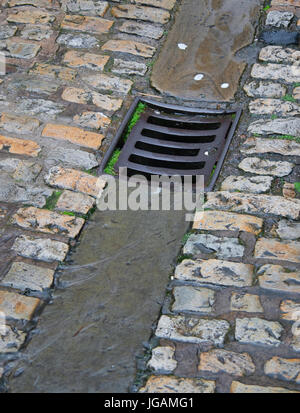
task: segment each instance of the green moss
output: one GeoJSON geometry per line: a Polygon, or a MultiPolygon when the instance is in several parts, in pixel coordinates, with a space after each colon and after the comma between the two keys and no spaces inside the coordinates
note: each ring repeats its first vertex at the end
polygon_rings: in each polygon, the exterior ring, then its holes
{"type": "Polygon", "coordinates": [[[271,6],[269,5],[266,6],[262,9],[265,11],[269,10],[271,6]]]}
{"type": "Polygon", "coordinates": [[[296,142],[299,143],[300,143],[300,137],[296,137],[291,135],[284,135],[276,136],[272,135],[274,136],[270,136],[270,138],[277,139],[291,140],[296,142]]]}
{"type": "Polygon", "coordinates": [[[296,191],[300,193],[300,182],[295,182],[294,185],[296,191]]]}
{"type": "Polygon", "coordinates": [[[134,112],[131,119],[128,124],[124,137],[124,141],[125,143],[127,139],[131,132],[133,128],[136,124],[140,118],[142,114],[145,110],[147,105],[140,102],[134,112]]]}
{"type": "Polygon", "coordinates": [[[105,173],[111,175],[116,176],[114,175],[118,175],[117,174],[114,169],[114,167],[119,158],[121,151],[119,148],[114,151],[112,156],[107,164],[107,165],[104,170],[105,173]]]}
{"type": "Polygon", "coordinates": [[[282,100],[292,102],[296,102],[296,99],[291,95],[287,94],[281,98],[282,100]]]}
{"type": "Polygon", "coordinates": [[[46,203],[44,207],[44,209],[52,210],[54,209],[56,205],[58,200],[62,193],[62,191],[55,191],[51,194],[52,195],[47,198],[46,203]]]}
{"type": "MultiPolygon", "coordinates": [[[[128,124],[125,132],[122,139],[124,144],[125,143],[133,128],[136,124],[145,110],[147,105],[140,102],[137,106],[128,124]]],[[[118,160],[121,153],[121,148],[116,148],[111,157],[104,170],[105,173],[113,176],[117,175],[116,170],[115,172],[114,167],[115,165],[118,160]]]]}
{"type": "Polygon", "coordinates": [[[182,241],[182,245],[185,245],[189,238],[193,233],[191,232],[186,233],[183,237],[182,241]]]}

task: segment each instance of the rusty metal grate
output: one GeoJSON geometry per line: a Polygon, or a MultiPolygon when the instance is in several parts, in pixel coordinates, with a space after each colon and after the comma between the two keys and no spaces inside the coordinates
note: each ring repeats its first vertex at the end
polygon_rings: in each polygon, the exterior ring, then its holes
{"type": "Polygon", "coordinates": [[[142,174],[148,177],[152,175],[193,175],[203,175],[206,191],[212,190],[229,147],[235,129],[241,114],[241,110],[225,112],[221,111],[211,111],[172,105],[161,104],[150,100],[137,98],[131,108],[119,130],[110,149],[103,161],[102,172],[113,151],[117,147],[122,148],[121,153],[115,167],[116,172],[120,167],[128,167],[128,175],[142,174]],[[122,136],[127,125],[139,102],[145,103],[147,107],[132,130],[125,143],[122,144],[122,136]]]}

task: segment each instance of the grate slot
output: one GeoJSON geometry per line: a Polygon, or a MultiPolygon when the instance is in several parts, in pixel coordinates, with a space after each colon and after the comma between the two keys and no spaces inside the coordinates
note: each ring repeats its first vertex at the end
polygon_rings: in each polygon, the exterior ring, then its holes
{"type": "Polygon", "coordinates": [[[191,121],[184,121],[177,118],[173,118],[158,116],[160,117],[152,116],[148,116],[147,123],[154,125],[170,128],[173,128],[187,130],[215,130],[220,129],[221,123],[214,120],[208,121],[201,121],[197,122],[191,121]]]}
{"type": "Polygon", "coordinates": [[[130,155],[129,160],[130,162],[135,163],[142,165],[158,167],[166,168],[171,169],[186,170],[199,169],[203,169],[205,165],[205,162],[179,162],[171,161],[167,159],[149,158],[133,154],[134,155],[130,155]]]}
{"type": "Polygon", "coordinates": [[[214,141],[216,137],[216,135],[210,135],[206,136],[198,135],[193,135],[179,134],[160,132],[157,130],[143,129],[141,133],[142,136],[147,136],[145,137],[151,138],[168,141],[172,141],[186,143],[210,143],[214,141]]]}
{"type": "Polygon", "coordinates": [[[143,151],[154,153],[166,154],[178,156],[197,156],[200,150],[201,149],[183,149],[182,147],[176,148],[168,146],[156,145],[151,144],[140,141],[139,141],[135,144],[135,148],[139,149],[143,151]]]}

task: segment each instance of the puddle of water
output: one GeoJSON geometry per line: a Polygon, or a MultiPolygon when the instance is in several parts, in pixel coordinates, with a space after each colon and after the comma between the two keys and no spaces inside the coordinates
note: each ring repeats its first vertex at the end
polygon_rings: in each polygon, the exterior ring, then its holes
{"type": "Polygon", "coordinates": [[[134,380],[136,371],[136,356],[143,354],[143,343],[149,339],[152,325],[158,318],[171,270],[179,251],[181,240],[188,226],[184,219],[184,212],[119,212],[101,212],[97,211],[92,218],[82,235],[80,244],[72,258],[73,262],[65,268],[61,276],[62,287],[55,291],[53,304],[47,306],[41,316],[37,331],[23,354],[23,361],[17,365],[17,370],[24,369],[21,375],[10,380],[9,389],[12,393],[21,392],[128,392],[134,380]]]}
{"type": "Polygon", "coordinates": [[[238,86],[239,80],[246,64],[235,57],[235,53],[252,42],[254,35],[254,26],[259,14],[260,0],[184,0],[176,17],[174,25],[168,36],[165,44],[153,69],[151,80],[153,86],[161,92],[182,98],[221,101],[227,101],[233,99],[238,86]],[[187,48],[180,48],[177,44],[185,44],[187,48]],[[226,88],[221,85],[228,84],[226,88]]]}

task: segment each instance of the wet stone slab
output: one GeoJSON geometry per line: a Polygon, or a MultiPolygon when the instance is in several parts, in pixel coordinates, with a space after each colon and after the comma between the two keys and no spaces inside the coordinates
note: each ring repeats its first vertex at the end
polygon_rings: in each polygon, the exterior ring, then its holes
{"type": "Polygon", "coordinates": [[[199,0],[184,0],[176,18],[173,28],[168,37],[164,47],[154,67],[152,77],[152,85],[160,91],[179,97],[210,100],[225,101],[233,99],[241,75],[246,64],[235,57],[235,53],[252,42],[254,34],[254,23],[257,19],[259,0],[248,0],[241,2],[234,2],[230,0],[206,0],[199,2],[199,0]]]}

